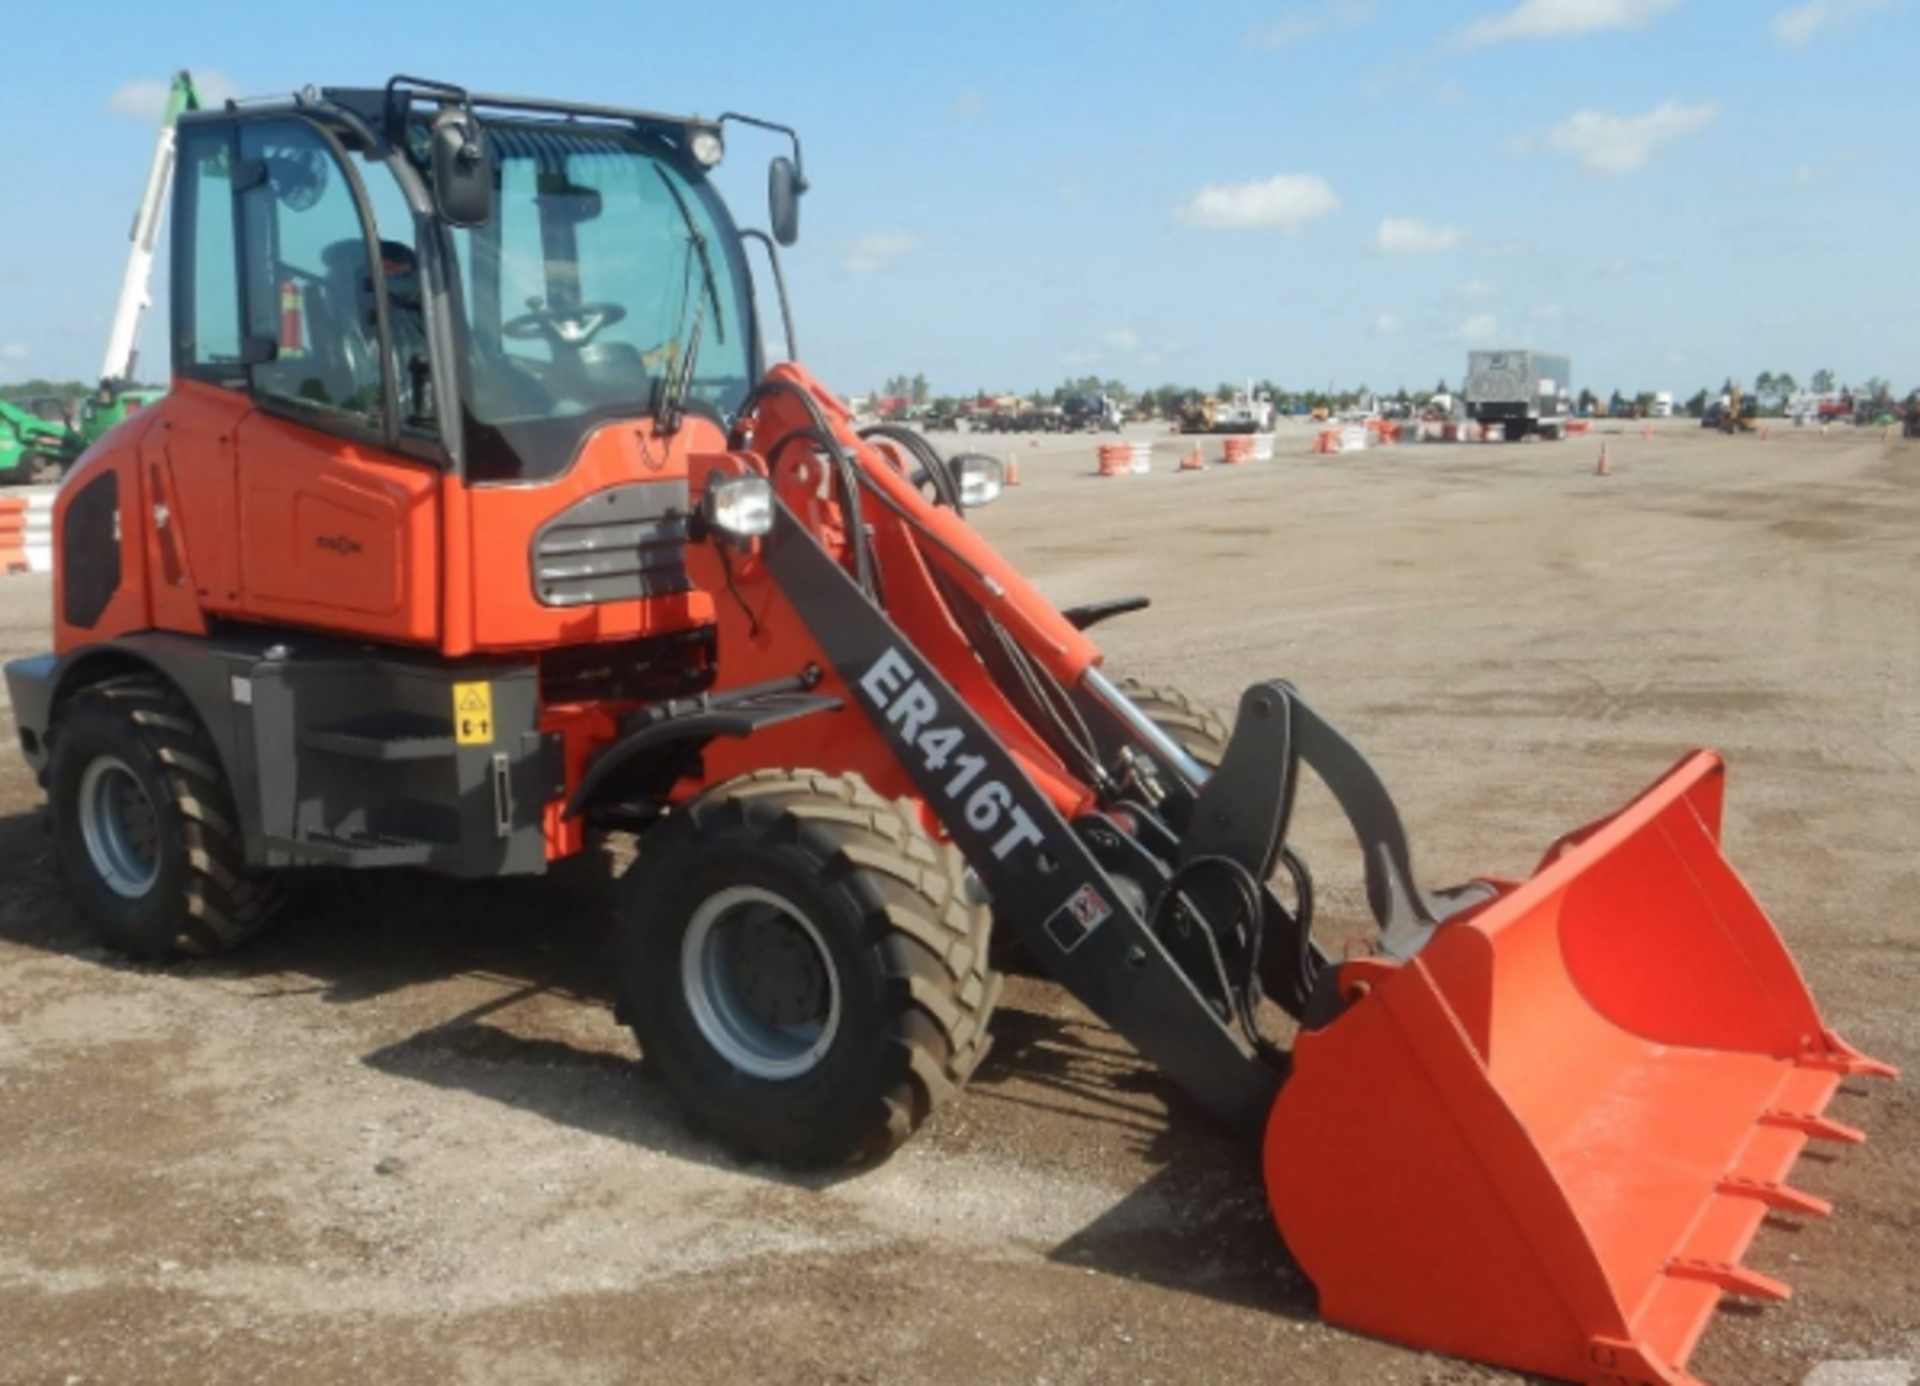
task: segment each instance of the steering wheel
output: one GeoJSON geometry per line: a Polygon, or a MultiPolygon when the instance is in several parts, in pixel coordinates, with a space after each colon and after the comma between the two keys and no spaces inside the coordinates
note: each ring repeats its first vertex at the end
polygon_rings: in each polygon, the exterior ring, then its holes
{"type": "Polygon", "coordinates": [[[507,320],[501,327],[502,336],[516,341],[545,340],[557,348],[577,349],[585,346],[602,330],[625,319],[629,314],[624,306],[610,302],[589,302],[567,307],[539,306],[536,299],[527,312],[507,320]]]}

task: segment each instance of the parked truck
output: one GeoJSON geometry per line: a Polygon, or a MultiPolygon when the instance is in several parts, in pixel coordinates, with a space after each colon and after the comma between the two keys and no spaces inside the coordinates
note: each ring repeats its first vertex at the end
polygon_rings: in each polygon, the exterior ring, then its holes
{"type": "Polygon", "coordinates": [[[1552,438],[1561,437],[1564,421],[1573,415],[1569,357],[1529,350],[1470,351],[1463,397],[1470,420],[1483,425],[1501,424],[1506,440],[1513,442],[1535,433],[1552,438]]]}

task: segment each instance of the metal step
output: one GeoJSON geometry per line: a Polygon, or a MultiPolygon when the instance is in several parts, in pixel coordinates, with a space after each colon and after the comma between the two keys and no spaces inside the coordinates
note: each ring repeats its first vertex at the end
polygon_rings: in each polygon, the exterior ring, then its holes
{"type": "Polygon", "coordinates": [[[359,732],[314,730],[300,735],[301,748],[332,754],[378,761],[409,761],[452,757],[458,748],[453,735],[373,735],[359,732]]]}
{"type": "Polygon", "coordinates": [[[298,839],[270,837],[267,841],[268,852],[282,852],[301,862],[359,869],[390,866],[451,867],[458,865],[460,854],[456,844],[369,833],[351,834],[312,833],[298,839]]]}

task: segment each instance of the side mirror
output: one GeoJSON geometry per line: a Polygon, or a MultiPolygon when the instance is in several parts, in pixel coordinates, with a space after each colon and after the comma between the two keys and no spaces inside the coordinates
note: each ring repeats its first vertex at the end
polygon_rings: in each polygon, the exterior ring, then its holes
{"type": "Polygon", "coordinates": [[[431,157],[433,191],[440,218],[453,227],[469,228],[486,224],[493,212],[493,168],[482,132],[476,120],[465,110],[447,109],[436,116],[432,124],[431,157]]]}
{"type": "Polygon", "coordinates": [[[773,238],[783,247],[791,247],[797,242],[799,234],[799,199],[805,188],[793,162],[785,157],[778,157],[771,161],[769,169],[769,211],[773,238]]]}

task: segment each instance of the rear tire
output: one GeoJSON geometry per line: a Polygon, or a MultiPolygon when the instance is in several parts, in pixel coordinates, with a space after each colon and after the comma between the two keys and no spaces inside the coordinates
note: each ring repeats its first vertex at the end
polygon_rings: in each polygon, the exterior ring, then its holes
{"type": "Polygon", "coordinates": [[[649,1067],[658,1071],[699,1124],[746,1158],[806,1169],[883,1157],[899,1146],[967,1081],[989,1048],[987,1025],[1001,986],[987,962],[989,917],[963,894],[960,853],[929,839],[906,804],[883,801],[857,777],[767,770],[710,789],[645,836],[637,862],[622,880],[622,1004],[649,1067]]]}
{"type": "Polygon", "coordinates": [[[75,694],[59,708],[52,727],[49,787],[54,842],[68,880],[106,944],[133,957],[148,960],[221,952],[248,939],[266,923],[280,896],[274,878],[246,868],[234,802],[216,749],[183,697],[157,675],[137,675],[106,681],[75,694]]]}

